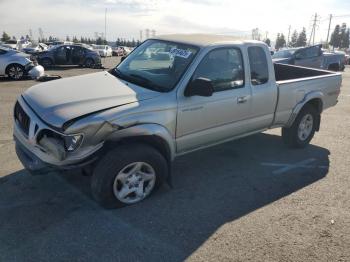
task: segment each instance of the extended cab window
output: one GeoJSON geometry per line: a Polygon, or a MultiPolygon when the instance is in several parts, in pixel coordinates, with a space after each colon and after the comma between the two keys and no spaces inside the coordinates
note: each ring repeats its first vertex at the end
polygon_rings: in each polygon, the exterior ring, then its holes
{"type": "Polygon", "coordinates": [[[268,68],[266,54],[263,48],[255,46],[256,47],[248,47],[248,53],[250,65],[251,77],[251,83],[254,85],[260,85],[268,82],[268,68]]]}
{"type": "Polygon", "coordinates": [[[239,49],[235,48],[220,48],[209,52],[203,59],[198,66],[196,70],[192,79],[202,78],[206,78],[211,80],[214,88],[214,92],[222,91],[235,88],[244,87],[244,75],[242,55],[239,49]]]}

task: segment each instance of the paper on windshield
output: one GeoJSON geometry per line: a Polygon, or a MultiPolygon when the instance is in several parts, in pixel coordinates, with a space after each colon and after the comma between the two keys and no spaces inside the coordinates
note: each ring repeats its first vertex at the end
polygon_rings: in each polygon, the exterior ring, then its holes
{"type": "Polygon", "coordinates": [[[170,50],[170,54],[174,56],[185,58],[187,59],[192,53],[193,52],[182,49],[174,48],[173,48],[170,50]]]}

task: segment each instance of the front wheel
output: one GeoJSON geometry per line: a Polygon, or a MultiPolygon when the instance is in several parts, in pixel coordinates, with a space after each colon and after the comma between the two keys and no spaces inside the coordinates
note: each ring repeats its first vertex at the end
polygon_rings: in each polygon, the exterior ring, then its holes
{"type": "Polygon", "coordinates": [[[282,138],[286,145],[292,148],[302,148],[308,145],[312,139],[315,133],[317,124],[317,119],[319,119],[318,113],[314,107],[310,105],[305,105],[299,113],[291,127],[287,128],[282,128],[282,138]]]}
{"type": "Polygon", "coordinates": [[[150,195],[156,189],[161,185],[167,175],[168,169],[167,163],[164,157],[155,149],[149,146],[141,144],[135,145],[124,145],[107,153],[98,163],[94,170],[91,180],[91,187],[93,196],[96,201],[106,208],[115,208],[133,204],[140,202],[150,195]]]}
{"type": "Polygon", "coordinates": [[[23,78],[24,76],[24,71],[25,71],[23,66],[18,64],[12,64],[7,67],[6,72],[8,76],[11,80],[19,80],[23,78]]]}
{"type": "Polygon", "coordinates": [[[44,68],[48,68],[52,66],[53,65],[53,61],[49,58],[43,58],[40,63],[44,68]]]}
{"type": "Polygon", "coordinates": [[[86,59],[86,60],[84,64],[85,67],[90,68],[94,67],[95,64],[93,59],[90,58],[86,59]]]}

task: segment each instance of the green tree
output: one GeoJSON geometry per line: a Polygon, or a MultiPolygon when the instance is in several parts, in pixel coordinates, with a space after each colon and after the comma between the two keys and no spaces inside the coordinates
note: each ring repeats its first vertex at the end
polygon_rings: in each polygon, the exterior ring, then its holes
{"type": "Polygon", "coordinates": [[[1,41],[5,42],[10,40],[11,39],[9,35],[5,32],[3,32],[2,36],[1,41]]]}
{"type": "Polygon", "coordinates": [[[340,30],[340,26],[338,25],[336,25],[334,30],[331,36],[331,40],[330,40],[329,44],[336,48],[340,47],[341,43],[340,30]]]}
{"type": "Polygon", "coordinates": [[[292,32],[291,40],[289,44],[290,47],[297,47],[298,35],[297,31],[295,29],[293,33],[292,32]]]}
{"type": "Polygon", "coordinates": [[[340,29],[340,47],[343,48],[348,48],[349,46],[349,37],[348,33],[349,29],[347,27],[346,23],[342,23],[342,25],[340,29]]]}
{"type": "Polygon", "coordinates": [[[277,50],[286,46],[286,42],[285,37],[283,33],[280,34],[279,32],[277,35],[275,47],[276,51],[277,50]]]}
{"type": "Polygon", "coordinates": [[[303,27],[302,31],[299,34],[298,39],[297,37],[296,47],[303,47],[307,45],[307,42],[306,29],[303,27]]]}
{"type": "Polygon", "coordinates": [[[98,37],[96,40],[96,44],[98,45],[102,45],[103,43],[103,41],[101,37],[98,37]]]}
{"type": "Polygon", "coordinates": [[[271,45],[271,40],[268,38],[263,41],[270,47],[271,45]]]}

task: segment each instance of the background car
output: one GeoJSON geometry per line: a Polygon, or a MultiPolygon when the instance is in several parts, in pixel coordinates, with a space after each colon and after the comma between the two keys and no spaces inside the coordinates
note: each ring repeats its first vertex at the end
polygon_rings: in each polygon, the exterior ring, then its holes
{"type": "Polygon", "coordinates": [[[25,48],[24,49],[23,47],[21,51],[26,53],[29,54],[33,54],[44,51],[48,50],[48,46],[46,44],[42,43],[37,43],[39,44],[33,44],[25,48]]]}
{"type": "Polygon", "coordinates": [[[30,56],[24,53],[19,52],[15,50],[6,48],[0,47],[0,75],[4,76],[8,76],[10,79],[15,80],[19,80],[26,76],[31,69],[35,66],[33,62],[29,59],[31,57],[30,56]]]}
{"type": "Polygon", "coordinates": [[[344,70],[345,66],[344,64],[345,58],[344,54],[326,52],[322,50],[322,45],[315,45],[313,46],[303,47],[299,48],[287,49],[281,50],[275,53],[272,57],[275,63],[289,64],[306,67],[337,71],[344,70]]]}
{"type": "Polygon", "coordinates": [[[123,46],[117,46],[119,47],[114,47],[113,51],[113,55],[116,56],[127,56],[131,51],[131,49],[127,47],[123,46]]]}
{"type": "Polygon", "coordinates": [[[106,45],[92,45],[93,49],[98,52],[101,57],[111,57],[112,55],[112,48],[110,46],[106,45]]]}
{"type": "Polygon", "coordinates": [[[76,65],[88,67],[95,67],[101,65],[101,59],[99,54],[95,51],[84,47],[79,45],[59,45],[50,48],[46,51],[44,51],[35,55],[39,63],[45,67],[49,67],[55,65],[76,65]]]}

